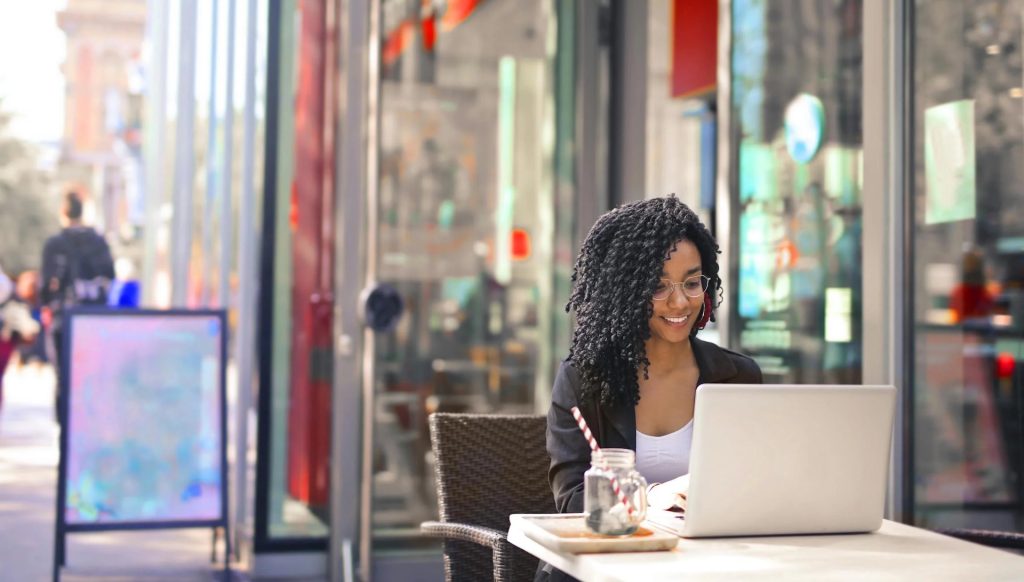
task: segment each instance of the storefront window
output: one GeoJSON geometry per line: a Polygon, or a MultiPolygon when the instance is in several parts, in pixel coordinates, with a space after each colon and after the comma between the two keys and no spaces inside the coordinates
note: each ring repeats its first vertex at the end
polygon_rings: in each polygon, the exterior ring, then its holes
{"type": "Polygon", "coordinates": [[[400,291],[406,310],[394,332],[376,335],[373,488],[373,529],[375,549],[406,548],[425,542],[418,534],[420,522],[437,516],[428,416],[433,412],[535,413],[547,408],[554,365],[551,341],[557,316],[553,267],[563,267],[572,249],[556,249],[556,200],[567,193],[555,176],[555,37],[553,3],[542,0],[438,3],[396,1],[382,2],[381,88],[378,279],[400,291]]]}
{"type": "Polygon", "coordinates": [[[1017,367],[1024,353],[1024,215],[1016,210],[1024,193],[1024,89],[1021,39],[1024,2],[1017,0],[993,1],[915,1],[912,16],[912,148],[913,284],[912,307],[913,448],[912,459],[914,520],[926,526],[963,526],[1020,531],[1024,525],[1022,466],[1024,462],[1021,374],[1017,367]]]}
{"type": "Polygon", "coordinates": [[[731,4],[732,33],[731,82],[733,128],[732,139],[738,186],[733,194],[734,268],[733,274],[731,344],[756,358],[768,382],[859,383],[861,376],[861,184],[862,4],[860,0],[777,2],[762,0],[734,0],[731,4]]]}
{"type": "Polygon", "coordinates": [[[314,266],[333,245],[321,243],[318,218],[332,213],[321,211],[318,166],[322,152],[317,149],[322,132],[322,69],[315,55],[323,49],[323,3],[300,4],[291,0],[272,5],[270,24],[279,40],[277,58],[277,97],[275,150],[265,152],[276,170],[276,183],[267,188],[268,213],[263,236],[272,239],[272,272],[263,282],[271,300],[270,337],[263,339],[261,353],[269,394],[260,396],[270,401],[262,410],[261,430],[270,432],[261,445],[260,463],[266,464],[257,477],[257,499],[266,502],[257,511],[257,539],[317,539],[320,544],[328,533],[330,399],[329,344],[330,310],[321,309],[324,279],[314,266]]]}

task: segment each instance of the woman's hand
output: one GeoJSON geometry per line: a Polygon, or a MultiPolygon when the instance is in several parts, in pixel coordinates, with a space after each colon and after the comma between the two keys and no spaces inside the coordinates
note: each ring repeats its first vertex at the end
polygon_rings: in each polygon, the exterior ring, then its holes
{"type": "Polygon", "coordinates": [[[689,473],[666,482],[655,485],[650,489],[648,497],[648,505],[654,508],[673,511],[685,511],[686,507],[686,502],[689,484],[689,473]]]}

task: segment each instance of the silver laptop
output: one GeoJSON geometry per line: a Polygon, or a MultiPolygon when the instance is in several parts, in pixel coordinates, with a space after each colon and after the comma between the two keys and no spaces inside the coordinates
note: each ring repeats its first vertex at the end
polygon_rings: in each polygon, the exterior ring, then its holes
{"type": "Polygon", "coordinates": [[[737,536],[871,532],[882,525],[896,391],[893,386],[833,385],[770,385],[706,384],[697,388],[687,507],[685,514],[651,511],[651,521],[684,537],[737,536]]]}

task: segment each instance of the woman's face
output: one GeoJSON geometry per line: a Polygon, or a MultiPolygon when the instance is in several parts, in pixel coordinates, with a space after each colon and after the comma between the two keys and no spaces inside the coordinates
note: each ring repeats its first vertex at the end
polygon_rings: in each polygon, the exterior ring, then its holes
{"type": "Polygon", "coordinates": [[[23,299],[31,301],[35,300],[38,281],[38,275],[33,271],[26,271],[19,276],[16,284],[17,294],[23,299]]]}
{"type": "MultiPolygon", "coordinates": [[[[663,265],[662,279],[675,284],[667,298],[662,300],[653,300],[653,314],[649,321],[652,338],[672,343],[688,341],[691,330],[697,322],[704,299],[703,292],[697,293],[697,297],[689,297],[683,290],[689,285],[678,285],[702,274],[702,265],[700,255],[695,245],[691,241],[683,240],[678,242],[663,265]]],[[[696,292],[692,285],[691,292],[696,292]]]]}

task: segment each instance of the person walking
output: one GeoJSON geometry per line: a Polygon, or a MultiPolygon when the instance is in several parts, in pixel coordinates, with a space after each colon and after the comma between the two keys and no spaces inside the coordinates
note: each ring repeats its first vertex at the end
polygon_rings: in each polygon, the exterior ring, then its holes
{"type": "Polygon", "coordinates": [[[46,241],[43,251],[41,300],[50,312],[51,330],[54,352],[54,367],[57,378],[57,389],[56,410],[58,421],[62,421],[60,395],[65,363],[63,357],[64,316],[68,309],[78,306],[106,306],[111,283],[115,276],[113,256],[106,241],[98,232],[83,223],[83,202],[77,192],[71,191],[65,195],[61,211],[63,230],[46,241]]]}
{"type": "Polygon", "coordinates": [[[6,369],[11,358],[16,349],[22,344],[34,341],[40,325],[32,318],[29,308],[15,293],[15,286],[0,266],[0,407],[3,402],[3,380],[6,369]]]}
{"type": "MultiPolygon", "coordinates": [[[[15,346],[13,338],[4,338],[0,335],[0,406],[2,406],[3,400],[3,379],[7,365],[15,346]]],[[[4,305],[14,293],[14,285],[0,266],[0,306],[4,305]]],[[[3,319],[0,319],[0,333],[3,333],[5,327],[3,319]]]]}
{"type": "MultiPolygon", "coordinates": [[[[29,309],[32,317],[41,330],[45,328],[43,324],[42,313],[39,295],[40,289],[40,274],[38,270],[25,270],[16,277],[14,281],[15,286],[14,297],[29,309]]],[[[50,362],[47,354],[46,333],[37,333],[35,339],[29,343],[21,343],[17,348],[21,366],[30,365],[40,365],[50,362]]]]}

